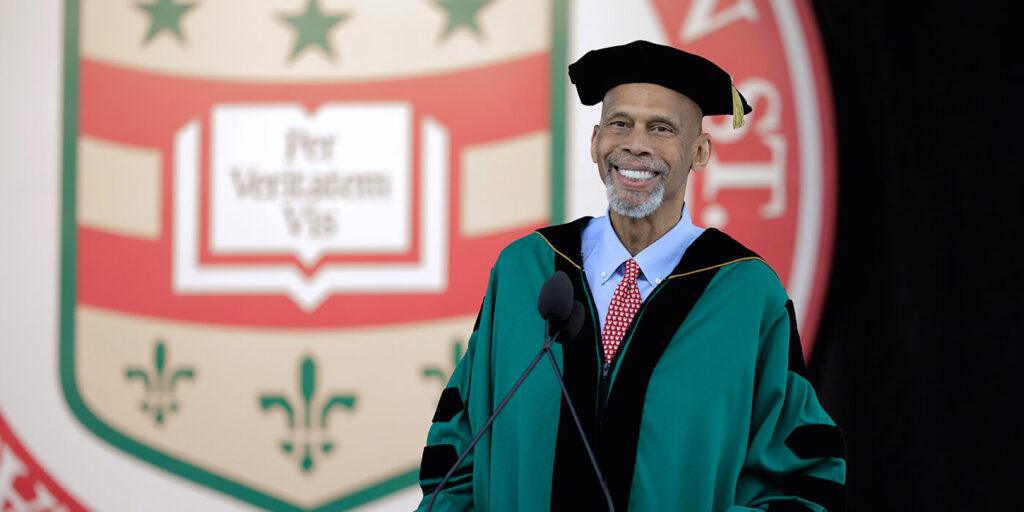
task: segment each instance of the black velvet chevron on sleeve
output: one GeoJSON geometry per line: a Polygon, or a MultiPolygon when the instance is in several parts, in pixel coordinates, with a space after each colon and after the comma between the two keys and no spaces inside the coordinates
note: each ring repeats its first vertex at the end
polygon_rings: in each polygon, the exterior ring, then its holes
{"type": "Polygon", "coordinates": [[[450,444],[426,446],[423,451],[419,476],[420,481],[441,478],[445,475],[458,459],[458,454],[454,446],[450,444]]]}
{"type": "Polygon", "coordinates": [[[798,497],[824,507],[829,512],[845,512],[845,485],[836,482],[799,473],[795,473],[783,478],[783,491],[786,495],[798,497]]]}
{"type": "Polygon", "coordinates": [[[826,424],[800,425],[790,434],[785,443],[798,458],[805,459],[827,457],[843,458],[845,453],[844,445],[840,429],[835,426],[826,424]]]}
{"type": "Polygon", "coordinates": [[[457,388],[446,388],[442,393],[436,410],[432,420],[433,423],[450,421],[453,417],[464,409],[464,404],[460,393],[457,388]]]}
{"type": "MultiPolygon", "coordinates": [[[[458,459],[454,446],[445,443],[445,445],[427,446],[424,450],[419,478],[424,496],[428,496],[434,492],[440,482],[433,482],[429,484],[422,483],[427,480],[440,480],[444,477],[458,459]]],[[[473,464],[467,464],[453,472],[445,487],[447,489],[473,480],[473,464]]]]}

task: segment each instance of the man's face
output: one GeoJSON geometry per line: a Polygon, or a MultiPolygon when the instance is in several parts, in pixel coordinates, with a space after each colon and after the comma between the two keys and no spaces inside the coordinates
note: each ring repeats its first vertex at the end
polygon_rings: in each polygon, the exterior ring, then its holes
{"type": "Polygon", "coordinates": [[[710,151],[710,142],[707,135],[699,135],[701,114],[699,107],[684,95],[659,85],[644,83],[631,83],[617,86],[606,94],[603,101],[601,123],[594,128],[591,144],[592,159],[598,166],[601,177],[608,187],[609,202],[614,212],[628,217],[641,218],[657,215],[677,216],[682,208],[687,177],[691,166],[702,167],[710,151]]]}

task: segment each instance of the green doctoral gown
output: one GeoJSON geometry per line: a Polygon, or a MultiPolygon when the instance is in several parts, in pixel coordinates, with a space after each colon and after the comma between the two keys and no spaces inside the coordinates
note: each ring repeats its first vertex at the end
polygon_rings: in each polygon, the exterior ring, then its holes
{"type": "MultiPolygon", "coordinates": [[[[418,509],[424,511],[438,483],[541,348],[546,328],[535,307],[542,283],[556,270],[566,271],[586,312],[584,327],[574,339],[554,345],[554,354],[608,485],[616,511],[839,511],[844,509],[845,462],[840,432],[820,405],[806,375],[792,305],[773,270],[755,254],[718,230],[708,229],[689,247],[672,274],[653,290],[640,307],[611,365],[602,364],[600,329],[581,261],[580,234],[589,217],[571,223],[545,228],[517,240],[503,250],[491,272],[487,292],[465,355],[441,396],[423,454],[420,480],[425,496],[418,509]]],[[[541,361],[438,496],[432,510],[531,511],[556,510],[607,510],[604,497],[549,362],[541,361]]]]}

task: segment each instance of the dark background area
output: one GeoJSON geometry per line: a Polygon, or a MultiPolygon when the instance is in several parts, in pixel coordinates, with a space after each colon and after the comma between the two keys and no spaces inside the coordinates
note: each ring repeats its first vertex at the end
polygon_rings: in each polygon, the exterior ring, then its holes
{"type": "Polygon", "coordinates": [[[839,144],[839,211],[834,263],[827,301],[810,370],[821,400],[845,433],[848,465],[848,511],[908,510],[1024,510],[1020,463],[1024,454],[1020,360],[1024,353],[1022,283],[1019,259],[1022,178],[1018,161],[1021,60],[1013,42],[1023,30],[1004,8],[968,2],[903,5],[897,2],[814,0],[833,84],[839,144]]]}

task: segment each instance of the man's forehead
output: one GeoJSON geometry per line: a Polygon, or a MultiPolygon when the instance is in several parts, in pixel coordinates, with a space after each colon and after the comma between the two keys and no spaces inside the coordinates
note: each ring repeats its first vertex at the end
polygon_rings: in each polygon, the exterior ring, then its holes
{"type": "Polygon", "coordinates": [[[618,85],[607,92],[602,101],[602,117],[607,117],[613,115],[634,115],[639,113],[681,116],[685,118],[695,116],[699,119],[703,115],[697,103],[688,97],[676,91],[657,84],[638,82],[618,85]]]}

